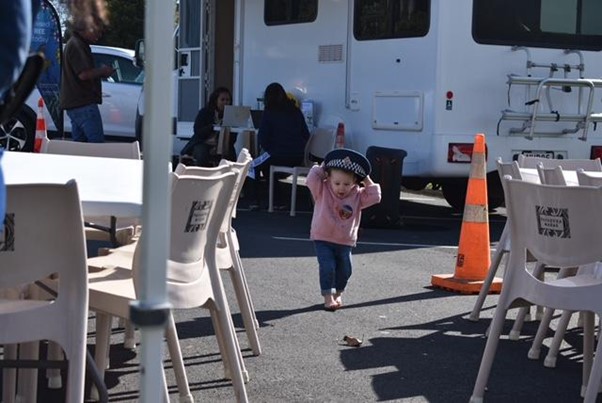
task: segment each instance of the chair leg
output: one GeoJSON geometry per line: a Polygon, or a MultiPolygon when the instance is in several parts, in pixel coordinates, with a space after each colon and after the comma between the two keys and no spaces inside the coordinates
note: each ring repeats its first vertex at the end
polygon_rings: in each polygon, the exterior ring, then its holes
{"type": "MultiPolygon", "coordinates": [[[[600,371],[598,368],[598,373],[592,377],[594,354],[594,337],[595,317],[593,313],[589,312],[584,312],[583,336],[583,363],[582,372],[583,370],[582,381],[581,396],[585,398],[585,402],[591,401],[592,402],[596,401],[596,397],[600,384],[600,371]],[[588,400],[588,397],[591,393],[590,392],[594,392],[592,400],[588,400]],[[592,391],[589,390],[591,385],[592,391]]],[[[599,359],[597,360],[599,368],[599,359]]],[[[598,346],[601,345],[599,341],[598,346]]]]}
{"type": "Polygon", "coordinates": [[[240,256],[237,247],[232,255],[234,255],[233,262],[235,269],[240,276],[242,283],[244,287],[244,292],[247,297],[248,302],[252,315],[255,328],[259,330],[260,326],[256,315],[255,310],[250,291],[248,287],[248,284],[240,256]]]}
{"type": "Polygon", "coordinates": [[[296,210],[297,190],[298,174],[295,168],[295,172],[294,172],[292,177],[291,192],[291,203],[290,216],[295,216],[296,214],[296,210]]]}
{"type": "Polygon", "coordinates": [[[179,402],[184,403],[193,403],[194,400],[190,391],[184,363],[179,343],[177,331],[173,316],[170,312],[166,329],[166,337],[168,349],[175,375],[179,394],[179,402]]]}
{"type": "MultiPolygon", "coordinates": [[[[96,317],[96,333],[95,356],[95,362],[99,378],[104,380],[105,371],[108,366],[108,357],[110,345],[111,326],[112,322],[112,316],[108,314],[97,312],[96,317]]],[[[90,395],[93,400],[97,400],[99,396],[97,388],[93,385],[91,389],[90,395]]]]}
{"type": "Polygon", "coordinates": [[[544,360],[544,366],[550,368],[556,367],[557,356],[562,341],[572,315],[574,312],[565,310],[562,313],[561,317],[558,322],[556,330],[547,355],[544,360]]]}
{"type": "Polygon", "coordinates": [[[506,309],[502,309],[500,304],[502,302],[498,300],[498,309],[495,311],[486,344],[483,354],[478,374],[470,401],[472,403],[479,403],[483,402],[484,393],[486,388],[491,369],[499,341],[499,338],[502,330],[506,315],[506,309]]]}
{"type": "Polygon", "coordinates": [[[471,321],[476,322],[479,320],[480,312],[482,309],[483,305],[496,274],[504,254],[506,253],[505,246],[508,236],[505,228],[498,244],[498,247],[493,257],[491,265],[488,270],[487,276],[479,292],[478,298],[468,319],[471,321]]]}
{"type": "MultiPolygon", "coordinates": [[[[15,403],[16,399],[16,392],[17,372],[17,368],[3,368],[2,372],[3,376],[2,393],[2,403],[15,403]]],[[[7,344],[3,346],[3,358],[9,360],[16,360],[17,356],[18,344],[7,344]]]]}
{"type": "Polygon", "coordinates": [[[135,335],[135,328],[131,321],[127,320],[125,321],[124,332],[124,348],[130,350],[135,350],[136,348],[135,335]]]}
{"type": "Polygon", "coordinates": [[[529,314],[530,310],[530,306],[526,306],[528,307],[523,307],[519,308],[517,315],[512,328],[509,334],[509,340],[517,340],[519,339],[523,324],[529,314]]]}
{"type": "Polygon", "coordinates": [[[274,180],[275,176],[274,171],[272,166],[270,166],[269,178],[268,185],[269,189],[268,190],[269,195],[268,200],[268,212],[273,212],[274,192],[274,180]]]}
{"type": "Polygon", "coordinates": [[[246,288],[240,272],[234,266],[229,270],[232,281],[238,303],[246,333],[254,355],[257,356],[261,354],[261,348],[255,324],[255,319],[250,302],[250,297],[246,291],[246,288]]]}
{"type": "Polygon", "coordinates": [[[231,379],[230,366],[229,361],[229,357],[225,346],[222,332],[222,328],[220,324],[219,319],[217,315],[217,310],[215,306],[211,306],[210,309],[210,315],[217,341],[224,368],[224,379],[231,379]]]}
{"type": "MultiPolygon", "coordinates": [[[[60,370],[56,368],[49,368],[46,373],[48,385],[48,388],[53,389],[58,389],[62,388],[62,378],[60,370]]],[[[49,341],[47,355],[50,360],[60,360],[64,359],[62,348],[56,342],[49,341]]]]}
{"type": "MultiPolygon", "coordinates": [[[[38,369],[34,368],[30,369],[20,368],[18,371],[17,393],[18,397],[17,399],[25,402],[37,402],[37,391],[38,369]]],[[[19,359],[34,360],[39,359],[39,351],[40,341],[34,341],[20,344],[19,349],[19,359]]]]}
{"type": "Polygon", "coordinates": [[[528,358],[534,360],[539,359],[540,355],[541,347],[549,329],[550,322],[555,311],[553,308],[549,308],[545,307],[544,315],[538,327],[538,329],[529,351],[528,352],[528,358]]]}

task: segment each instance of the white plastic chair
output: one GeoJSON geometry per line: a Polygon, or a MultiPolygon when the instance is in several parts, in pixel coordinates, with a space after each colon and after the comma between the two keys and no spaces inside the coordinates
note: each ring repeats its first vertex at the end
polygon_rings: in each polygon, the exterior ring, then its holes
{"type": "MultiPolygon", "coordinates": [[[[3,270],[0,279],[0,288],[4,289],[41,280],[56,273],[58,280],[57,297],[37,299],[31,294],[25,299],[0,299],[0,343],[10,344],[48,340],[58,343],[63,349],[68,361],[68,373],[66,393],[68,403],[81,403],[84,399],[84,390],[88,294],[87,289],[86,248],[80,201],[76,183],[71,181],[65,185],[40,184],[32,185],[8,185],[7,190],[7,211],[5,241],[0,243],[0,266],[3,270]],[[60,237],[56,232],[60,227],[60,237]]],[[[4,394],[4,402],[13,400],[4,394]]],[[[30,394],[29,399],[36,400],[30,394]]]]}
{"type": "Polygon", "coordinates": [[[236,232],[231,223],[236,214],[236,206],[252,159],[247,149],[242,149],[236,162],[222,160],[217,168],[187,167],[178,164],[175,171],[185,175],[211,176],[222,172],[234,169],[237,175],[234,191],[228,205],[228,211],[225,216],[220,232],[217,245],[217,262],[218,268],[229,272],[249,343],[254,355],[257,356],[261,354],[261,348],[257,332],[259,326],[239,252],[240,247],[236,232]]]}
{"type": "MultiPolygon", "coordinates": [[[[207,307],[210,311],[225,366],[226,377],[231,378],[239,401],[247,401],[244,383],[247,376],[235,333],[216,262],[216,241],[233,191],[236,178],[234,172],[211,177],[173,175],[172,189],[171,242],[167,267],[167,291],[169,301],[174,309],[185,309],[207,307]]],[[[129,267],[109,267],[89,273],[90,309],[97,312],[97,342],[96,357],[97,367],[102,371],[106,366],[110,332],[109,315],[129,319],[129,302],[136,299],[136,283],[140,250],[138,242],[129,267]]],[[[181,401],[192,402],[173,317],[169,316],[166,334],[167,342],[175,373],[181,401]]],[[[164,398],[168,399],[166,386],[164,398]]]]}
{"type": "Polygon", "coordinates": [[[297,189],[299,177],[307,175],[312,165],[317,161],[321,161],[328,152],[333,149],[335,144],[336,128],[316,128],[306,144],[305,150],[304,165],[292,167],[270,165],[269,184],[269,199],[268,212],[273,212],[273,208],[275,177],[276,173],[283,173],[292,175],[291,192],[291,205],[290,216],[296,216],[296,207],[297,189]]]}
{"type": "MultiPolygon", "coordinates": [[[[551,267],[575,267],[602,260],[602,248],[598,244],[602,236],[602,215],[592,213],[598,211],[602,202],[602,189],[587,187],[569,187],[534,184],[505,177],[504,186],[512,243],[509,261],[503,287],[494,316],[470,402],[482,402],[498,342],[508,309],[519,301],[561,309],[602,313],[602,280],[590,275],[573,276],[544,282],[534,277],[526,268],[527,249],[539,262],[551,267]]],[[[589,378],[585,399],[585,403],[594,403],[602,376],[602,355],[596,355],[589,378]]],[[[584,344],[593,343],[593,334],[586,331],[584,344]]],[[[598,345],[602,344],[601,338],[598,345]]]]}
{"type": "Polygon", "coordinates": [[[599,158],[593,160],[581,159],[553,159],[537,157],[530,157],[522,155],[519,155],[518,162],[519,167],[536,169],[541,164],[545,168],[554,168],[557,166],[561,166],[564,170],[575,171],[578,169],[584,169],[588,171],[602,171],[602,164],[599,158]]]}
{"type": "MultiPolygon", "coordinates": [[[[129,159],[141,159],[141,154],[138,141],[128,142],[87,143],[62,140],[47,140],[42,144],[41,153],[84,156],[129,159]]],[[[138,219],[128,219],[120,218],[118,223],[116,217],[85,217],[86,231],[86,238],[89,240],[104,241],[110,241],[116,246],[130,243],[132,239],[136,234],[136,229],[139,223],[138,219]]]]}

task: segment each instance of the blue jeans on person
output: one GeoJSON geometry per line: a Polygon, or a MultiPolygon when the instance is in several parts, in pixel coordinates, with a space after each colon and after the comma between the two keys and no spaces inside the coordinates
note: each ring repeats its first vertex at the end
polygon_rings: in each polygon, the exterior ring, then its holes
{"type": "Polygon", "coordinates": [[[314,244],[319,266],[319,272],[321,295],[340,293],[344,291],[352,272],[351,246],[316,240],[314,244]]]}
{"type": "Polygon", "coordinates": [[[104,134],[101,115],[97,104],[91,104],[67,110],[67,114],[71,121],[71,132],[72,140],[79,142],[100,143],[104,142],[104,134]]]}

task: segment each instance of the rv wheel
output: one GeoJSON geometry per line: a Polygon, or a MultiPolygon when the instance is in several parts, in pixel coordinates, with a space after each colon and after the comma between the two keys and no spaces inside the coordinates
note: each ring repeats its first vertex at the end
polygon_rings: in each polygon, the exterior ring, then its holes
{"type": "MultiPolygon", "coordinates": [[[[463,211],[465,203],[466,194],[466,190],[468,182],[468,178],[455,178],[453,179],[449,179],[442,183],[442,192],[443,196],[447,202],[454,210],[463,211]]],[[[497,172],[494,171],[487,174],[488,210],[491,211],[499,207],[504,205],[504,198],[503,189],[497,172]]]]}

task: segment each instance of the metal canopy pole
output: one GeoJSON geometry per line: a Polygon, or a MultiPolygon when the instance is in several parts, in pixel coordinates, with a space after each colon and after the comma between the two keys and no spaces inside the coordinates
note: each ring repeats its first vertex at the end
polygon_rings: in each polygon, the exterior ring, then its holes
{"type": "Polygon", "coordinates": [[[170,122],[173,100],[172,82],[173,60],[173,47],[172,36],[174,28],[175,2],[162,0],[147,0],[145,14],[145,111],[143,124],[144,146],[143,213],[142,217],[143,233],[141,240],[141,268],[138,281],[139,300],[130,305],[131,320],[141,328],[141,354],[140,385],[142,402],[156,402],[158,396],[163,396],[163,375],[162,358],[164,329],[169,309],[166,297],[166,267],[169,243],[170,209],[171,205],[168,167],[171,159],[172,141],[170,129],[170,122]]]}

